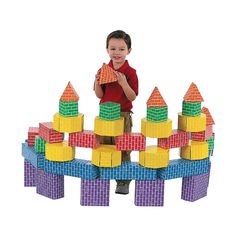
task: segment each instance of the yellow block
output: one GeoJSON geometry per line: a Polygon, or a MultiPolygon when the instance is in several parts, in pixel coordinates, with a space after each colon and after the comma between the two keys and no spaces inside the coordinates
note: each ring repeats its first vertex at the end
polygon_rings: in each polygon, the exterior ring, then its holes
{"type": "Polygon", "coordinates": [[[185,116],[181,114],[183,113],[179,113],[178,116],[178,129],[189,132],[197,132],[204,131],[206,128],[206,115],[202,113],[201,114],[200,116],[193,117],[189,116],[185,116]]]}
{"type": "Polygon", "coordinates": [[[65,132],[70,133],[75,132],[79,132],[83,131],[84,117],[84,115],[82,114],[77,115],[79,116],[71,117],[65,117],[59,114],[60,113],[55,113],[53,119],[53,129],[59,132],[65,132]]]}
{"type": "Polygon", "coordinates": [[[168,137],[172,135],[172,120],[168,119],[167,121],[161,122],[157,122],[147,121],[146,118],[143,118],[141,121],[141,132],[144,136],[154,138],[164,138],[168,137]]]}
{"type": "Polygon", "coordinates": [[[164,149],[156,146],[147,146],[145,151],[140,151],[139,154],[139,164],[145,167],[150,168],[160,168],[167,167],[169,163],[169,151],[168,149],[164,149]]]}
{"type": "Polygon", "coordinates": [[[184,159],[193,160],[199,160],[204,159],[208,157],[208,143],[206,142],[190,141],[187,147],[181,147],[180,152],[180,157],[184,159]]]}
{"type": "Polygon", "coordinates": [[[54,161],[62,162],[69,161],[73,160],[75,157],[75,147],[72,147],[68,146],[67,140],[59,143],[46,143],[46,145],[45,156],[47,160],[54,161]]]}
{"type": "Polygon", "coordinates": [[[122,117],[120,117],[120,119],[112,121],[103,120],[101,119],[97,116],[95,119],[94,126],[94,133],[98,135],[105,136],[118,136],[123,134],[124,130],[124,118],[122,117]]]}
{"type": "Polygon", "coordinates": [[[93,149],[92,152],[92,161],[91,163],[97,166],[104,167],[113,167],[120,166],[121,164],[122,157],[121,155],[121,151],[117,151],[115,145],[100,145],[97,149],[93,149]]]}

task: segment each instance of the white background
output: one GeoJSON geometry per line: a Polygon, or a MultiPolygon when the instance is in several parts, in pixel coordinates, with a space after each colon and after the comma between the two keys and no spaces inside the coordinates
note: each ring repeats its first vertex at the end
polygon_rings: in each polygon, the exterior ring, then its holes
{"type": "MultiPolygon", "coordinates": [[[[189,1],[130,1],[126,0],[114,1],[109,0],[63,1],[23,1],[1,0],[0,5],[0,52],[1,150],[0,179],[1,183],[0,206],[1,224],[0,235],[101,235],[201,235],[235,235],[235,157],[234,142],[235,126],[235,102],[236,52],[236,13],[235,1],[189,1]],[[28,126],[38,126],[39,122],[52,121],[53,114],[58,111],[58,101],[69,80],[80,96],[79,109],[85,116],[85,129],[93,129],[94,118],[98,113],[98,101],[93,91],[94,75],[103,62],[109,61],[105,48],[105,39],[110,32],[121,28],[132,36],[133,50],[128,59],[130,63],[137,71],[139,78],[139,95],[133,104],[134,131],[140,132],[141,118],[146,115],[146,102],[154,87],[158,87],[169,107],[169,116],[173,121],[173,129],[177,126],[177,114],[181,109],[183,97],[192,81],[196,83],[205,101],[203,105],[209,108],[216,123],[215,129],[216,139],[208,197],[193,203],[186,202],[180,199],[181,189],[181,179],[166,181],[165,190],[165,204],[164,208],[138,207],[134,206],[134,180],[131,184],[131,192],[128,196],[114,195],[115,183],[111,181],[110,207],[80,207],[80,179],[65,176],[65,198],[54,201],[36,194],[34,188],[23,188],[23,159],[21,155],[21,144],[27,137],[28,126]]],[[[75,157],[87,159],[91,159],[91,151],[79,148],[75,157]]],[[[177,158],[178,152],[171,150],[172,158],[177,158]]],[[[137,153],[133,153],[133,160],[137,160],[137,153]]]]}

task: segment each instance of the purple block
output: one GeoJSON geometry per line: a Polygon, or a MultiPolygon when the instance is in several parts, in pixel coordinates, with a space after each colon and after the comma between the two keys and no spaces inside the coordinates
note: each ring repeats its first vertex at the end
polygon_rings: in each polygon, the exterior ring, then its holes
{"type": "Polygon", "coordinates": [[[194,176],[184,177],[182,180],[182,190],[181,199],[192,202],[207,196],[207,188],[208,190],[210,172],[203,174],[194,176]]]}
{"type": "Polygon", "coordinates": [[[24,186],[27,187],[35,187],[36,185],[36,169],[29,161],[25,160],[24,161],[24,186]]]}
{"type": "Polygon", "coordinates": [[[83,206],[109,206],[109,202],[110,184],[110,180],[97,179],[93,180],[81,179],[81,185],[80,204],[83,206]]]}
{"type": "Polygon", "coordinates": [[[163,206],[164,204],[164,180],[159,179],[157,180],[136,180],[135,183],[135,205],[138,206],[163,206]]]}
{"type": "Polygon", "coordinates": [[[46,197],[53,199],[58,199],[64,197],[64,176],[62,175],[58,175],[44,172],[44,170],[37,169],[37,175],[36,173],[37,183],[37,187],[36,189],[37,193],[46,197]]]}

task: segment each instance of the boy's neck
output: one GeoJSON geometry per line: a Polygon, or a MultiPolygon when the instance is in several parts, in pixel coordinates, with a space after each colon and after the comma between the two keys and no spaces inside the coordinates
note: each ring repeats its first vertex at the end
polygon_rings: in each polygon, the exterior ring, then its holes
{"type": "Polygon", "coordinates": [[[112,60],[113,68],[116,70],[120,68],[120,67],[124,65],[125,61],[124,61],[121,63],[114,63],[112,60]]]}

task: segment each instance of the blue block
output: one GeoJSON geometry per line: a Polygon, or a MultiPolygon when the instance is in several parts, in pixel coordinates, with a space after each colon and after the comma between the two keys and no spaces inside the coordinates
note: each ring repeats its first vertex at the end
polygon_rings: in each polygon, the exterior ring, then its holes
{"type": "Polygon", "coordinates": [[[126,180],[153,180],[157,179],[157,171],[156,169],[146,168],[141,166],[136,162],[125,162],[120,166],[111,168],[107,168],[101,167],[100,170],[100,178],[103,179],[107,179],[126,180]]]}
{"type": "Polygon", "coordinates": [[[157,170],[157,174],[158,178],[165,180],[190,176],[204,174],[202,173],[207,173],[209,170],[210,162],[209,158],[205,158],[207,159],[193,161],[189,160],[179,159],[174,160],[170,160],[169,166],[165,168],[161,168],[157,170]]]}

